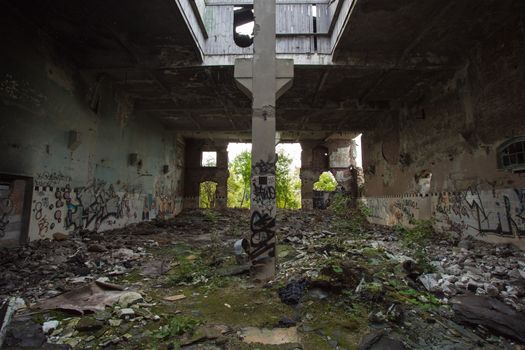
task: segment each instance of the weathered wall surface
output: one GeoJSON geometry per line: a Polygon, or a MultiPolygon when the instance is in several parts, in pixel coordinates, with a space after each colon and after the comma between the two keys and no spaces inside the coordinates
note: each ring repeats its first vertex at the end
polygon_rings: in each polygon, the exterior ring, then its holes
{"type": "Polygon", "coordinates": [[[436,217],[438,228],[461,232],[492,241],[513,241],[523,247],[524,210],[523,193],[525,186],[525,175],[498,169],[497,148],[504,142],[512,138],[525,135],[525,48],[522,34],[519,30],[503,26],[493,39],[480,44],[470,55],[463,69],[458,70],[453,79],[434,86],[428,91],[420,104],[403,108],[379,129],[363,134],[363,152],[367,202],[371,205],[377,222],[389,224],[405,221],[412,207],[395,204],[405,196],[419,193],[427,197],[415,197],[414,218],[429,218],[431,214],[436,217]],[[383,196],[395,196],[394,200],[383,196]]]}
{"type": "Polygon", "coordinates": [[[2,153],[0,160],[0,174],[23,175],[33,178],[29,239],[49,238],[56,232],[68,233],[75,229],[104,230],[159,216],[171,216],[181,209],[182,201],[177,191],[181,192],[183,159],[178,152],[178,140],[157,123],[134,118],[129,100],[119,94],[107,79],[103,79],[104,83],[89,85],[72,63],[57,54],[52,41],[30,26],[4,14],[2,18],[5,30],[0,43],[5,49],[0,60],[0,147],[2,153]]]}
{"type": "Polygon", "coordinates": [[[482,191],[473,188],[462,192],[443,192],[425,196],[414,195],[385,197],[369,197],[362,200],[371,210],[370,221],[379,224],[394,225],[398,224],[409,225],[416,220],[426,220],[435,217],[436,227],[439,231],[452,232],[460,236],[467,235],[493,243],[513,243],[525,250],[525,191],[517,189],[506,189],[482,191]]]}

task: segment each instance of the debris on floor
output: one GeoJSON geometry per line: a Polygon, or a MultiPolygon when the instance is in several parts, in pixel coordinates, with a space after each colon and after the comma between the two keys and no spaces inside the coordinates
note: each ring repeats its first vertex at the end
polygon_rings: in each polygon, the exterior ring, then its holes
{"type": "Polygon", "coordinates": [[[310,349],[520,349],[525,327],[525,254],[511,246],[499,246],[451,236],[437,235],[423,244],[400,230],[372,225],[351,217],[343,218],[329,211],[283,211],[278,213],[278,275],[263,287],[253,283],[249,274],[250,267],[243,256],[242,240],[249,226],[249,212],[239,210],[211,211],[195,210],[166,221],[157,220],[103,233],[79,232],[75,235],[34,242],[18,249],[2,251],[0,255],[0,300],[15,300],[16,311],[8,327],[4,344],[4,348],[85,349],[310,349]]]}
{"type": "Polygon", "coordinates": [[[288,344],[292,343],[299,344],[300,342],[300,338],[297,332],[297,328],[295,327],[286,328],[264,329],[253,327],[243,328],[240,332],[240,336],[244,342],[249,343],[253,343],[271,345],[288,344]]]}

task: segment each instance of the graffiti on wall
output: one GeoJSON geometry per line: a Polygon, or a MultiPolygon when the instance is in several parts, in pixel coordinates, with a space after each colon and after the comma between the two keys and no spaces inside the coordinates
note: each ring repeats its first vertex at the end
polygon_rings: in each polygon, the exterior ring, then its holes
{"type": "Polygon", "coordinates": [[[172,179],[171,183],[164,181],[158,181],[155,186],[155,196],[150,203],[151,205],[151,209],[155,211],[155,215],[160,218],[170,218],[174,216],[176,212],[176,206],[175,201],[176,195],[175,191],[176,185],[172,179]]]}
{"type": "Polygon", "coordinates": [[[39,238],[47,238],[55,232],[72,231],[82,229],[99,230],[112,228],[120,222],[124,224],[140,221],[137,208],[142,209],[142,205],[138,205],[138,201],[142,203],[142,195],[123,191],[116,191],[113,185],[100,181],[95,181],[91,184],[84,187],[72,188],[68,183],[62,187],[54,186],[36,187],[32,208],[32,221],[35,225],[30,229],[39,238]]]}
{"type": "Polygon", "coordinates": [[[65,183],[72,183],[72,178],[59,172],[43,172],[41,173],[37,173],[34,179],[34,185],[41,187],[55,187],[65,183]]]}
{"type": "Polygon", "coordinates": [[[449,229],[455,232],[461,232],[468,231],[482,236],[489,235],[496,235],[504,237],[512,237],[517,238],[525,236],[525,191],[521,189],[512,189],[492,191],[480,191],[475,188],[470,188],[465,192],[452,195],[444,194],[440,194],[437,201],[436,212],[441,216],[440,220],[446,223],[449,229]]]}
{"type": "Polygon", "coordinates": [[[385,225],[408,224],[414,219],[430,219],[432,214],[436,221],[437,229],[455,233],[461,236],[468,235],[492,241],[502,239],[506,241],[525,238],[525,189],[480,190],[473,186],[466,191],[453,193],[444,192],[431,196],[407,198],[365,198],[366,204],[371,210],[370,218],[372,222],[385,225]],[[423,211],[422,208],[431,208],[431,211],[423,211]]]}
{"type": "Polygon", "coordinates": [[[99,231],[101,225],[105,222],[109,225],[113,225],[116,222],[107,219],[119,219],[124,217],[131,218],[138,218],[136,212],[132,212],[127,191],[120,194],[116,192],[113,185],[106,185],[103,183],[96,183],[90,186],[80,188],[73,194],[69,186],[66,186],[63,192],[58,191],[55,195],[58,199],[63,198],[65,203],[66,213],[64,224],[65,229],[77,229],[92,228],[99,231]]]}
{"type": "Polygon", "coordinates": [[[408,223],[413,222],[419,209],[417,201],[412,199],[408,199],[404,198],[405,199],[396,200],[393,204],[393,210],[394,214],[399,222],[406,222],[408,223]]]}

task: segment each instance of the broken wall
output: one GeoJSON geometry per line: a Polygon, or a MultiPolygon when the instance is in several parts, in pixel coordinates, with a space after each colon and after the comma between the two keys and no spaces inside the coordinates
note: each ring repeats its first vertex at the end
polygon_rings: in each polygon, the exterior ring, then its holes
{"type": "Polygon", "coordinates": [[[407,106],[385,123],[382,128],[363,134],[363,161],[366,184],[366,200],[372,211],[372,221],[385,224],[408,223],[410,218],[421,219],[436,218],[436,228],[468,235],[494,242],[513,242],[525,248],[521,240],[525,231],[525,175],[504,170],[498,166],[498,147],[508,140],[525,135],[524,113],[525,107],[525,48],[522,32],[514,28],[515,24],[506,24],[489,40],[482,43],[470,54],[464,66],[456,72],[452,79],[433,84],[426,92],[420,103],[407,106]]]}
{"type": "Polygon", "coordinates": [[[181,192],[183,158],[177,152],[181,141],[154,121],[135,118],[132,101],[113,87],[110,79],[90,79],[60,52],[53,40],[21,20],[15,14],[3,13],[2,18],[4,32],[1,41],[4,52],[0,60],[0,143],[0,174],[25,176],[33,179],[33,191],[30,207],[29,239],[50,238],[56,232],[69,233],[76,229],[87,229],[101,231],[156,217],[169,217],[181,210],[182,198],[176,193],[181,192]]]}

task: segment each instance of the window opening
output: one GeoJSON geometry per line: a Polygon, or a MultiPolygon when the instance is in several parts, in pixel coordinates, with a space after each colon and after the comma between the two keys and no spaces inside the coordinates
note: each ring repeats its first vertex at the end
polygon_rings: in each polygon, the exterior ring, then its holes
{"type": "Polygon", "coordinates": [[[317,52],[318,48],[318,44],[317,39],[318,41],[317,34],[317,8],[315,4],[313,4],[312,7],[313,28],[313,30],[314,35],[313,36],[314,52],[317,52]]]}
{"type": "Polygon", "coordinates": [[[501,145],[498,149],[498,164],[500,168],[513,171],[514,172],[525,172],[525,137],[520,137],[509,140],[501,145]]]}
{"type": "Polygon", "coordinates": [[[234,7],[234,27],[233,29],[234,41],[236,45],[243,48],[251,46],[253,43],[253,36],[254,20],[253,5],[246,5],[244,6],[239,6],[234,7]]]}
{"type": "Polygon", "coordinates": [[[217,165],[217,152],[202,152],[201,165],[203,167],[216,167],[217,165]]]}

